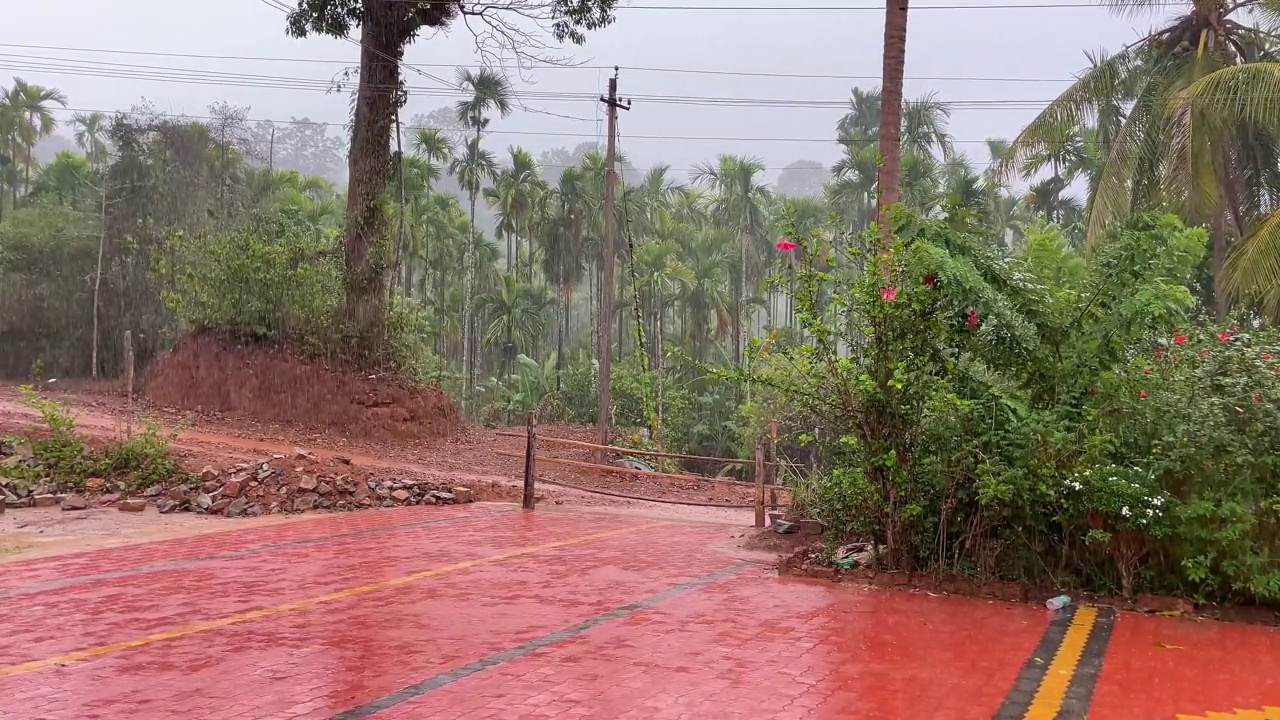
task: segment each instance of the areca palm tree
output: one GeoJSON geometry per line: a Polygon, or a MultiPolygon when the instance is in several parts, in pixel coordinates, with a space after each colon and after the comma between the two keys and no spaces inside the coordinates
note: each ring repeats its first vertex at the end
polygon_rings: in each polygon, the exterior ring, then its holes
{"type": "Polygon", "coordinates": [[[520,352],[531,349],[536,339],[542,332],[543,318],[542,311],[545,306],[545,300],[539,296],[535,288],[520,284],[515,274],[503,272],[499,277],[499,284],[494,292],[483,295],[479,300],[479,309],[488,322],[483,339],[489,343],[502,343],[503,369],[508,373],[512,371],[511,364],[520,352]]]}
{"type": "Polygon", "coordinates": [[[522,236],[527,239],[528,281],[532,285],[534,247],[533,238],[529,230],[534,209],[545,186],[539,174],[537,164],[530,152],[517,146],[513,146],[509,148],[510,166],[497,173],[494,186],[485,190],[486,198],[494,209],[498,211],[499,226],[508,239],[507,256],[507,268],[510,273],[519,263],[519,246],[522,236]]]}
{"type": "MultiPolygon", "coordinates": [[[[1280,147],[1275,132],[1266,131],[1250,116],[1223,117],[1220,106],[1204,101],[1214,84],[1201,85],[1201,100],[1189,88],[1218,71],[1276,61],[1274,28],[1249,26],[1240,20],[1247,11],[1275,9],[1274,0],[1188,0],[1181,11],[1136,42],[1110,55],[1091,56],[1091,66],[1019,134],[1003,167],[1005,175],[1020,169],[1033,158],[1070,143],[1088,126],[1094,125],[1103,152],[1084,221],[1086,242],[1097,242],[1113,224],[1144,208],[1166,207],[1178,210],[1188,222],[1211,226],[1211,269],[1218,289],[1214,303],[1216,315],[1224,315],[1228,307],[1224,268],[1231,239],[1250,235],[1280,171],[1274,160],[1280,147]]],[[[1108,5],[1118,12],[1138,14],[1169,5],[1142,0],[1109,0],[1108,5]]]]}
{"type": "MultiPolygon", "coordinates": [[[[423,185],[424,203],[430,208],[434,181],[440,178],[441,171],[450,167],[454,152],[453,140],[443,131],[435,127],[421,127],[414,132],[412,144],[414,154],[423,164],[424,170],[423,177],[427,182],[423,185]]],[[[425,222],[422,227],[423,249],[422,254],[424,259],[430,256],[432,222],[425,222]]],[[[424,270],[430,268],[430,264],[424,264],[424,270]]]]}
{"type": "Polygon", "coordinates": [[[711,216],[716,220],[734,227],[738,236],[738,272],[735,280],[734,337],[734,357],[737,364],[741,365],[745,344],[743,316],[745,312],[745,304],[750,248],[754,239],[763,238],[766,226],[765,207],[770,195],[769,189],[759,178],[765,167],[758,158],[720,155],[716,164],[704,163],[694,170],[694,180],[703,183],[711,190],[711,216]]]}
{"type": "MultiPolygon", "coordinates": [[[[464,345],[469,355],[473,347],[471,326],[472,310],[471,296],[476,274],[476,258],[472,250],[476,243],[478,234],[475,227],[476,202],[486,180],[494,176],[496,169],[496,160],[490,151],[481,147],[479,136],[468,141],[462,153],[454,158],[450,166],[451,171],[468,196],[470,209],[470,229],[471,239],[466,245],[466,252],[463,262],[464,326],[464,345]]],[[[472,368],[466,367],[463,372],[468,378],[463,397],[470,395],[472,384],[470,377],[472,368]]]]}
{"type": "MultiPolygon", "coordinates": [[[[493,175],[495,163],[492,155],[480,147],[482,133],[491,121],[487,114],[497,112],[501,118],[509,115],[512,108],[512,94],[510,86],[505,77],[487,68],[476,71],[469,68],[461,68],[458,72],[457,87],[469,96],[455,104],[455,115],[462,126],[475,132],[474,136],[468,143],[463,156],[455,159],[451,167],[469,196],[472,234],[475,234],[476,203],[484,182],[493,175]]],[[[469,356],[472,347],[471,312],[472,279],[475,273],[475,255],[468,255],[464,262],[464,346],[469,356]]],[[[468,366],[464,372],[467,377],[462,405],[465,413],[467,401],[474,383],[468,366]]]]}
{"type": "MultiPolygon", "coordinates": [[[[66,96],[60,90],[30,83],[16,76],[8,89],[0,89],[1,103],[4,107],[5,124],[10,134],[11,159],[21,156],[24,166],[24,193],[30,189],[34,145],[41,139],[53,133],[58,125],[50,107],[52,103],[66,107],[67,101],[66,96]]],[[[12,199],[15,206],[17,202],[17,189],[15,181],[11,186],[12,199]]]]}
{"type": "Polygon", "coordinates": [[[30,190],[31,196],[51,196],[59,203],[78,207],[92,200],[92,206],[96,206],[97,189],[89,180],[92,170],[89,162],[85,157],[69,151],[60,151],[54,160],[40,167],[30,190]]]}
{"type": "Polygon", "coordinates": [[[581,282],[586,272],[585,254],[583,250],[583,230],[588,208],[588,199],[585,192],[582,171],[578,168],[566,168],[560,175],[557,186],[548,199],[548,216],[542,224],[541,242],[543,249],[543,275],[551,282],[555,284],[560,296],[560,316],[556,333],[557,371],[557,389],[559,389],[560,372],[562,363],[564,339],[571,331],[571,300],[573,288],[581,282]]]}
{"type": "Polygon", "coordinates": [[[92,167],[96,170],[102,165],[109,153],[109,147],[106,134],[109,117],[103,112],[92,112],[88,113],[76,112],[69,123],[75,130],[74,139],[77,145],[87,156],[92,167]]]}
{"type": "Polygon", "coordinates": [[[655,230],[659,239],[641,244],[636,250],[633,263],[638,292],[647,299],[653,321],[656,415],[655,440],[660,452],[663,446],[665,357],[665,318],[669,304],[680,294],[693,285],[695,278],[692,271],[682,260],[679,245],[669,236],[682,231],[665,213],[659,220],[655,230]]]}

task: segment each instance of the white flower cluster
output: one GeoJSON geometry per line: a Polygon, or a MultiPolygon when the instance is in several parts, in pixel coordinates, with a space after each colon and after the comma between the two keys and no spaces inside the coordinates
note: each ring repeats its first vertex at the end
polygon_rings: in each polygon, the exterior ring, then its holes
{"type": "Polygon", "coordinates": [[[1063,481],[1065,488],[1072,491],[1079,492],[1084,490],[1086,484],[1096,479],[1103,479],[1114,488],[1122,484],[1128,488],[1121,492],[1127,502],[1118,509],[1119,515],[1139,525],[1145,525],[1161,515],[1166,498],[1160,490],[1149,485],[1145,487],[1131,478],[1143,475],[1143,470],[1135,465],[1124,469],[1112,464],[1105,467],[1087,468],[1063,481]]]}

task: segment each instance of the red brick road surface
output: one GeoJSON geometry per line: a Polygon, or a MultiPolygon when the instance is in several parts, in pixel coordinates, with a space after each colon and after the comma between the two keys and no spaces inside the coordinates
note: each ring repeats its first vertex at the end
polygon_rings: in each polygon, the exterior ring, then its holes
{"type": "MultiPolygon", "coordinates": [[[[730,528],[571,512],[524,513],[503,505],[472,505],[374,510],[0,566],[0,719],[295,718],[461,719],[502,718],[990,718],[998,711],[1049,625],[1049,613],[1032,606],[860,588],[776,577],[764,563],[733,554],[730,528]]],[[[1270,629],[1124,615],[1116,619],[1089,718],[1168,718],[1224,711],[1280,706],[1280,635],[1270,629]]]]}

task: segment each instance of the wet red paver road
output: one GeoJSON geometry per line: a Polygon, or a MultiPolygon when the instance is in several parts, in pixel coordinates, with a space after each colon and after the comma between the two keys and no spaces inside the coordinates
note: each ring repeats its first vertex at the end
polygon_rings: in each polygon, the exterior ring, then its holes
{"type": "MultiPolygon", "coordinates": [[[[505,506],[473,505],[368,511],[0,566],[0,718],[239,718],[777,718],[990,718],[998,712],[1049,626],[1050,615],[1036,607],[776,578],[766,566],[731,552],[731,528],[569,512],[524,513],[505,506]]],[[[1280,706],[1280,635],[1269,629],[1123,615],[1115,619],[1089,718],[1169,718],[1244,709],[1280,706]]]]}

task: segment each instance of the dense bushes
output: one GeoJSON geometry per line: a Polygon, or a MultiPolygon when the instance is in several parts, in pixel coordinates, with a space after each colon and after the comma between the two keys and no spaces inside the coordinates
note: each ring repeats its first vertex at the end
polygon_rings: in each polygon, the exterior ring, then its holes
{"type": "MultiPolygon", "coordinates": [[[[0,349],[0,377],[29,377],[38,362],[48,376],[89,375],[92,343],[93,288],[101,225],[95,215],[68,207],[41,204],[15,211],[0,223],[0,349]]],[[[108,286],[107,298],[111,301],[115,297],[108,286]]],[[[111,326],[113,340],[116,323],[111,326]]]]}
{"type": "MultiPolygon", "coordinates": [[[[208,232],[197,235],[172,234],[156,261],[156,273],[162,280],[164,302],[191,329],[231,336],[240,341],[284,342],[315,356],[343,360],[350,350],[340,317],[343,290],[341,244],[336,230],[310,221],[297,208],[283,207],[258,213],[246,225],[223,232],[208,232]]],[[[435,332],[426,309],[397,295],[387,304],[386,345],[379,354],[389,368],[424,381],[443,381],[442,368],[431,346],[435,332]]]]}
{"type": "Polygon", "coordinates": [[[263,213],[244,226],[223,233],[211,232],[194,235],[175,233],[169,237],[156,269],[165,280],[164,300],[174,313],[196,329],[233,333],[252,339],[269,338],[307,345],[309,350],[322,352],[334,349],[337,339],[333,321],[342,295],[342,268],[340,246],[335,232],[308,222],[298,210],[290,208],[263,213]]]}
{"type": "Polygon", "coordinates": [[[1144,217],[1085,257],[1070,249],[1053,229],[1034,230],[1014,252],[992,245],[961,218],[937,220],[902,217],[892,245],[855,273],[825,238],[796,236],[801,262],[794,281],[797,313],[811,342],[802,346],[756,348],[756,369],[744,378],[768,391],[757,395],[761,416],[790,407],[797,428],[817,427],[827,470],[804,495],[838,540],[867,536],[883,547],[882,562],[894,568],[923,569],[1131,592],[1153,589],[1219,599],[1280,601],[1274,558],[1280,550],[1280,487],[1273,457],[1280,390],[1268,334],[1193,325],[1194,298],[1185,285],[1204,255],[1205,234],[1167,217],[1144,217]]]}

